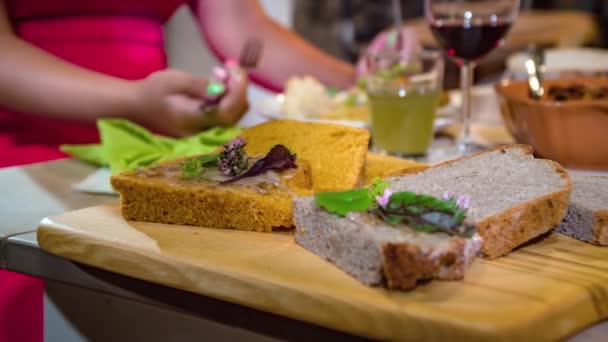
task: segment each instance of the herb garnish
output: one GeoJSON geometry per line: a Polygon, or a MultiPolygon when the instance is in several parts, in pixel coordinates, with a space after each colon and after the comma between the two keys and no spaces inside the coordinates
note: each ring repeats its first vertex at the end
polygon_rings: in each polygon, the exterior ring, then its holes
{"type": "Polygon", "coordinates": [[[249,170],[237,176],[221,182],[220,184],[228,184],[244,178],[256,176],[270,170],[282,171],[291,168],[296,168],[297,166],[295,162],[296,158],[296,154],[291,154],[289,150],[283,145],[279,144],[274,146],[265,157],[256,161],[249,170]]]}
{"type": "Polygon", "coordinates": [[[408,225],[414,230],[427,233],[440,232],[470,238],[475,232],[475,227],[463,222],[468,209],[469,199],[463,195],[455,197],[448,193],[441,199],[431,196],[418,194],[411,192],[394,192],[387,186],[391,185],[387,181],[376,179],[369,187],[338,192],[322,192],[315,195],[316,204],[328,212],[343,216],[350,212],[370,212],[392,225],[404,223],[408,225]]]}
{"type": "Polygon", "coordinates": [[[373,182],[370,186],[363,188],[350,190],[339,192],[320,192],[315,195],[316,204],[327,211],[344,217],[348,212],[355,211],[362,212],[367,211],[375,205],[375,198],[381,195],[389,185],[387,181],[377,178],[373,182]]]}
{"type": "Polygon", "coordinates": [[[210,154],[208,155],[203,155],[195,158],[189,159],[184,161],[181,167],[180,179],[189,179],[194,178],[199,176],[205,167],[217,165],[219,160],[219,156],[215,154],[210,154]]]}
{"type": "Polygon", "coordinates": [[[248,158],[244,150],[246,143],[242,137],[237,137],[229,142],[228,144],[223,145],[219,157],[219,170],[227,177],[233,177],[237,176],[246,170],[248,166],[248,158]]]}
{"type": "Polygon", "coordinates": [[[452,196],[445,199],[441,199],[427,195],[421,195],[411,192],[397,192],[390,195],[390,199],[385,206],[379,205],[372,209],[371,212],[376,214],[385,221],[390,224],[394,224],[405,223],[417,231],[433,233],[434,232],[442,232],[463,237],[471,237],[475,231],[475,227],[462,223],[466,216],[468,203],[468,198],[460,195],[457,199],[452,196]]]}

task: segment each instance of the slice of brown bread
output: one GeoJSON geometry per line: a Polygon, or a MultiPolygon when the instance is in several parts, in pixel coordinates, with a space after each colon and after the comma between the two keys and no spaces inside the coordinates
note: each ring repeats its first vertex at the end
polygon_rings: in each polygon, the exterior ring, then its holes
{"type": "Polygon", "coordinates": [[[393,182],[392,188],[396,191],[409,191],[441,197],[445,192],[469,196],[471,200],[467,220],[476,226],[484,241],[482,251],[488,258],[496,258],[507,254],[520,245],[550,230],[562,220],[566,213],[572,182],[568,174],[560,165],[553,161],[533,158],[531,147],[524,145],[510,145],[440,164],[420,173],[388,179],[393,182]]]}
{"type": "MultiPolygon", "coordinates": [[[[301,159],[296,160],[298,167],[280,172],[269,171],[259,176],[244,179],[221,186],[218,181],[211,181],[200,178],[185,180],[179,178],[183,159],[159,164],[143,169],[122,173],[111,178],[112,187],[120,194],[122,215],[127,220],[198,226],[213,228],[225,228],[269,232],[276,228],[293,226],[292,207],[292,199],[297,195],[309,195],[311,191],[311,181],[310,168],[307,162],[301,159]]],[[[221,177],[216,168],[202,175],[208,179],[221,177]]]]}
{"type": "Polygon", "coordinates": [[[555,227],[555,231],[592,244],[606,246],[608,245],[608,177],[604,176],[595,176],[575,174],[571,174],[573,181],[573,188],[567,213],[563,221],[555,227]]]}
{"type": "Polygon", "coordinates": [[[283,144],[299,157],[308,161],[311,166],[313,187],[315,191],[337,191],[350,189],[361,185],[363,181],[365,161],[370,137],[368,130],[357,128],[331,124],[314,123],[289,120],[274,120],[244,129],[242,134],[247,142],[245,149],[248,154],[252,155],[265,154],[275,144],[283,144]]]}
{"type": "Polygon", "coordinates": [[[294,218],[296,226],[295,241],[305,248],[337,265],[341,269],[365,284],[372,285],[385,284],[388,288],[407,290],[414,288],[420,279],[434,279],[453,280],[462,279],[467,268],[481,248],[482,241],[478,234],[469,239],[450,236],[443,233],[432,234],[416,232],[406,226],[396,228],[367,213],[349,213],[345,218],[331,214],[319,208],[311,197],[299,197],[294,202],[294,218]]]}
{"type": "Polygon", "coordinates": [[[402,175],[419,172],[428,169],[428,165],[409,160],[386,155],[377,154],[377,153],[368,152],[366,159],[364,184],[366,185],[371,183],[376,177],[383,178],[402,175]]]}

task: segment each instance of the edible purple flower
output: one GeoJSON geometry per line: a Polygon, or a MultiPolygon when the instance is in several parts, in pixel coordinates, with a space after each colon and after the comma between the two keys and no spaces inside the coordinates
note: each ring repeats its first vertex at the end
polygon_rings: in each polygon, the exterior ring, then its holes
{"type": "Polygon", "coordinates": [[[461,209],[465,210],[469,208],[470,202],[470,197],[469,197],[465,195],[454,195],[453,193],[449,192],[445,192],[443,195],[443,199],[447,201],[454,200],[456,201],[456,205],[461,209]]]}
{"type": "Polygon", "coordinates": [[[246,170],[248,166],[248,158],[244,150],[244,146],[246,145],[246,141],[242,137],[238,137],[231,140],[229,143],[222,146],[222,150],[219,155],[219,161],[218,166],[223,175],[227,177],[233,177],[237,176],[246,170]]]}
{"type": "Polygon", "coordinates": [[[447,191],[443,193],[443,199],[447,201],[448,200],[452,199],[453,198],[453,194],[451,192],[447,191]]]}
{"type": "Polygon", "coordinates": [[[457,201],[457,205],[462,209],[468,209],[470,204],[470,197],[462,195],[458,195],[456,201],[457,201]]]}
{"type": "Polygon", "coordinates": [[[386,188],[381,196],[376,196],[376,201],[378,204],[379,205],[384,208],[388,205],[390,198],[390,197],[393,193],[393,192],[390,188],[386,188]]]}

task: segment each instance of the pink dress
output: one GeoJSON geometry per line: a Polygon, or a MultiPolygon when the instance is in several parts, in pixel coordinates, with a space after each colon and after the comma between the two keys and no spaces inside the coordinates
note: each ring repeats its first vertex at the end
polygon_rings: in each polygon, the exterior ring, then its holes
{"type": "MultiPolygon", "coordinates": [[[[136,0],[10,0],[4,1],[14,30],[19,37],[63,59],[90,69],[127,79],[142,79],[152,72],[167,67],[164,49],[162,25],[184,1],[173,0],[140,1],[136,0]]],[[[0,109],[0,167],[61,158],[65,156],[56,148],[63,143],[91,143],[99,141],[95,125],[45,118],[34,113],[16,113],[0,109]]],[[[40,279],[0,270],[0,341],[43,341],[43,325],[42,309],[43,283],[40,279]]]]}

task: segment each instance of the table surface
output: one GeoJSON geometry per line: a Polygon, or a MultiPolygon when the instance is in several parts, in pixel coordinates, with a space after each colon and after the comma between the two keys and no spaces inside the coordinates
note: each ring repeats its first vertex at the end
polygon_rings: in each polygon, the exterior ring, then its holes
{"type": "MultiPolygon", "coordinates": [[[[0,226],[0,238],[4,238],[4,243],[0,244],[0,265],[12,270],[60,281],[117,295],[161,306],[171,306],[191,311],[188,303],[198,300],[206,301],[204,307],[225,308],[229,307],[233,310],[248,310],[229,303],[214,300],[210,298],[193,298],[199,296],[180,293],[176,290],[131,279],[127,280],[104,271],[90,269],[46,253],[38,248],[35,234],[27,232],[35,229],[41,218],[71,210],[116,201],[117,197],[79,193],[72,190],[71,186],[93,172],[94,168],[80,162],[66,159],[62,160],[0,170],[0,185],[6,195],[0,198],[0,214],[4,219],[0,226]],[[177,301],[163,299],[184,296],[190,299],[177,301]],[[21,232],[26,232],[20,235],[9,236],[21,232]]],[[[604,341],[608,335],[608,322],[602,322],[572,337],[569,341],[604,341]]],[[[325,329],[298,322],[284,322],[296,325],[296,331],[313,331],[323,336],[334,333],[325,329]]],[[[268,316],[260,321],[260,325],[275,322],[282,318],[251,309],[255,316],[268,316]]],[[[220,321],[233,319],[231,315],[221,314],[220,321]]],[[[249,323],[248,329],[259,329],[249,323]]],[[[232,322],[231,324],[239,325],[244,322],[232,322]]],[[[262,333],[275,333],[267,330],[262,333]]],[[[278,337],[291,337],[287,335],[278,337]]]]}

